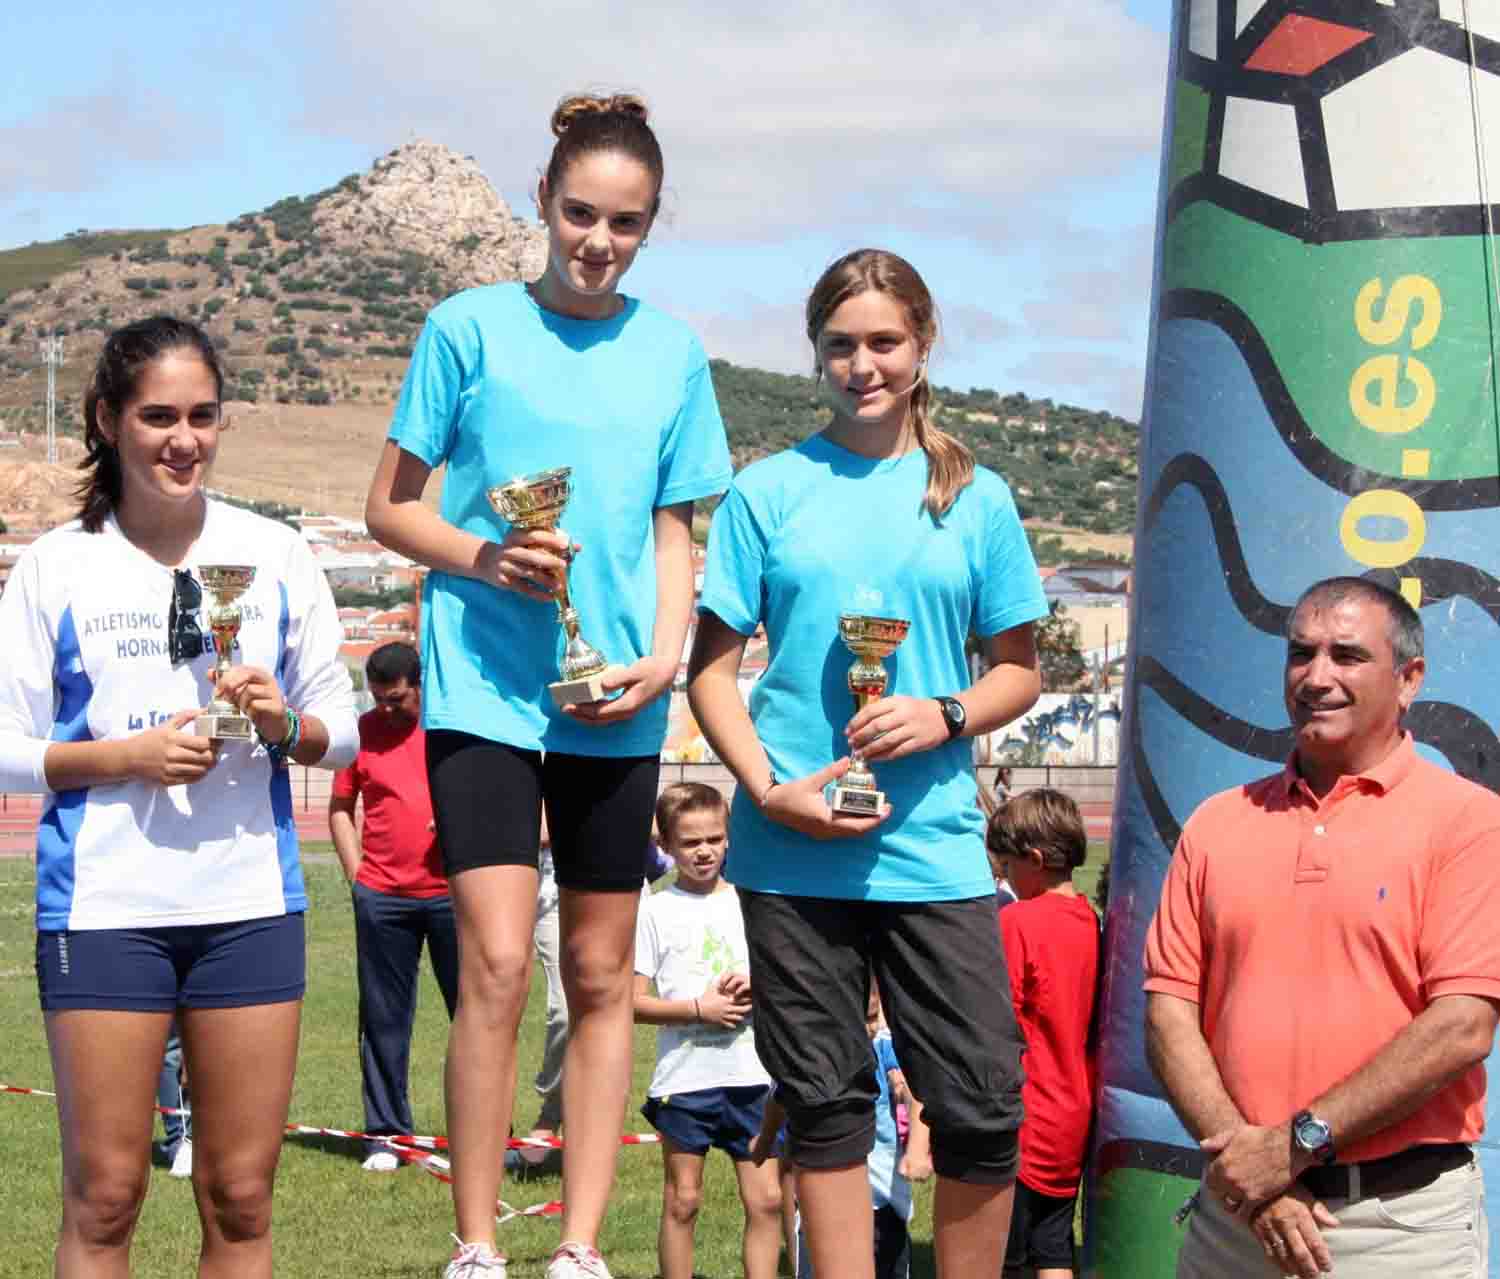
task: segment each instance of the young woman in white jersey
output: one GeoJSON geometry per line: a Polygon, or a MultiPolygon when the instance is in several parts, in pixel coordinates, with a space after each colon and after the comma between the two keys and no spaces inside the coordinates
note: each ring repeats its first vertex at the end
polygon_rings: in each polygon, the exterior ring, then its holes
{"type": "Polygon", "coordinates": [[[155,316],[109,335],[86,398],[84,501],[78,519],[41,537],[22,555],[0,600],[0,790],[38,790],[46,796],[37,849],[37,971],[58,1100],[63,1166],[63,1211],[54,1267],[59,1279],[126,1275],[131,1237],[146,1189],[157,1078],[174,1013],[193,1086],[193,1182],[203,1234],[198,1274],[206,1279],[264,1279],[272,1274],[271,1193],[292,1084],[305,970],[302,887],[286,762],[334,766],[351,760],[356,744],[352,686],[337,656],[342,634],[327,584],[295,531],[205,498],[204,483],[219,443],[222,373],[208,335],[185,321],[155,316]],[[256,579],[244,596],[235,663],[216,686],[208,621],[200,619],[203,565],[251,565],[256,579]],[[211,692],[232,703],[253,722],[254,739],[216,741],[194,734],[192,721],[211,692]]]}
{"type": "Polygon", "coordinates": [[[467,290],[434,309],[417,346],[367,504],[368,527],[382,542],[431,567],[423,608],[424,716],[435,818],[458,921],[461,959],[458,1006],[448,1045],[446,1092],[458,1245],[448,1279],[502,1279],[506,1262],[493,1250],[495,1205],[514,1100],[516,1034],[528,987],[541,810],[545,806],[560,897],[563,977],[571,1023],[563,1076],[563,1241],[549,1263],[548,1279],[608,1279],[596,1245],[610,1190],[631,1076],[634,925],[666,724],[666,695],[677,671],[693,604],[691,503],[728,487],[729,459],[705,354],[686,327],[618,290],[659,210],[662,154],[638,98],[566,98],[552,118],[556,143],[536,195],[550,237],[547,268],[538,281],[467,290]],[[588,640],[617,666],[604,701],[556,708],[546,689],[558,676],[561,635],[551,597],[565,576],[588,640]],[[511,528],[492,510],[485,491],[512,478],[571,467],[572,496],[562,533],[511,528]],[[445,464],[441,515],[420,503],[429,474],[445,464]]]}
{"type": "Polygon", "coordinates": [[[893,253],[862,249],[830,265],[808,297],[807,332],[834,408],[829,426],[800,445],[744,468],[714,516],[689,683],[691,705],[711,745],[737,778],[726,876],[740,889],[756,993],[756,1045],[788,1116],[788,1148],[818,1279],[872,1279],[872,1213],[865,1168],[874,1132],[875,1080],[863,1016],[873,972],[905,1072],[924,1108],[937,1175],[933,1235],[939,1275],[952,1279],[998,1274],[1009,1219],[1020,1116],[1019,1035],[1010,1005],[968,740],[1022,715],[1041,687],[1031,624],[1048,610],[1009,489],[933,422],[925,366],[937,333],[934,302],[914,268],[893,253]],[[852,656],[840,638],[843,613],[909,622],[903,641],[887,659],[887,693],[855,714],[848,684],[852,656]],[[847,774],[854,752],[868,760],[888,801],[882,812],[851,817],[833,811],[824,790],[847,774]],[[736,677],[747,639],[764,623],[771,661],[744,705],[736,677]],[[964,647],[971,632],[981,637],[992,667],[972,682],[964,647]]]}

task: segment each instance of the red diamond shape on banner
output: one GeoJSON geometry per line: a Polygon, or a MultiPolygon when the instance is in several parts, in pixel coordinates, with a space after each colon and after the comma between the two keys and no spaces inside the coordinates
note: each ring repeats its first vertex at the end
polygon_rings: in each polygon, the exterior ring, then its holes
{"type": "Polygon", "coordinates": [[[1371,33],[1310,17],[1294,14],[1285,17],[1255,51],[1245,64],[1246,69],[1288,75],[1303,76],[1311,73],[1348,50],[1371,38],[1371,33]]]}

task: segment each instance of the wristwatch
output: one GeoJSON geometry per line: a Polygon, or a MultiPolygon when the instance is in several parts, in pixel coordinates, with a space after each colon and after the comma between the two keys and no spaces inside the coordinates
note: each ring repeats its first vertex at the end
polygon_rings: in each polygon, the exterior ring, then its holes
{"type": "Polygon", "coordinates": [[[948,696],[941,696],[936,699],[947,727],[949,740],[957,738],[964,730],[966,723],[966,712],[964,706],[955,698],[948,696]]]}
{"type": "Polygon", "coordinates": [[[1291,1135],[1294,1148],[1324,1164],[1333,1163],[1335,1155],[1331,1127],[1327,1122],[1315,1116],[1309,1110],[1302,1110],[1293,1117],[1291,1124],[1291,1135]]]}

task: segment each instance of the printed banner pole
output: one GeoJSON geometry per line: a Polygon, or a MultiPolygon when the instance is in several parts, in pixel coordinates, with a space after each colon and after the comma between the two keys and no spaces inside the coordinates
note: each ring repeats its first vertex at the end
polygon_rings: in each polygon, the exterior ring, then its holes
{"type": "MultiPolygon", "coordinates": [[[[1496,184],[1500,184],[1500,5],[1479,0],[1176,0],[1172,34],[1140,478],[1131,641],[1115,810],[1101,1055],[1101,1090],[1089,1207],[1087,1272],[1109,1279],[1172,1276],[1180,1235],[1173,1216],[1197,1183],[1200,1155],[1164,1101],[1143,1054],[1143,941],[1181,823],[1209,794],[1279,769],[1291,746],[1280,686],[1288,608],[1305,586],[1328,574],[1363,574],[1398,590],[1419,608],[1426,628],[1427,683],[1407,722],[1425,756],[1500,791],[1500,438],[1498,431],[1496,184]]],[[[1492,1058],[1489,1135],[1481,1147],[1492,1225],[1500,1222],[1499,1074],[1492,1058]]],[[[1491,1275],[1500,1275],[1500,1246],[1491,1246],[1491,1275]]]]}

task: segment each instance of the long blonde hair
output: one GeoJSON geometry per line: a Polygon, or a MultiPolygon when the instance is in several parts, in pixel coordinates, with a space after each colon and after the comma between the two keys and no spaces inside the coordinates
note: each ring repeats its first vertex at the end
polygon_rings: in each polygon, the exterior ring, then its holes
{"type": "Polygon", "coordinates": [[[931,387],[925,376],[925,363],[938,334],[936,307],[930,292],[917,271],[902,257],[885,250],[867,248],[851,252],[830,265],[815,284],[806,303],[806,333],[816,352],[827,318],[850,298],[871,289],[896,299],[906,311],[910,328],[922,351],[921,380],[910,396],[908,411],[918,443],[928,458],[928,481],[922,504],[936,522],[948,511],[960,492],[973,481],[975,462],[972,452],[957,438],[937,427],[932,420],[931,387]]]}

